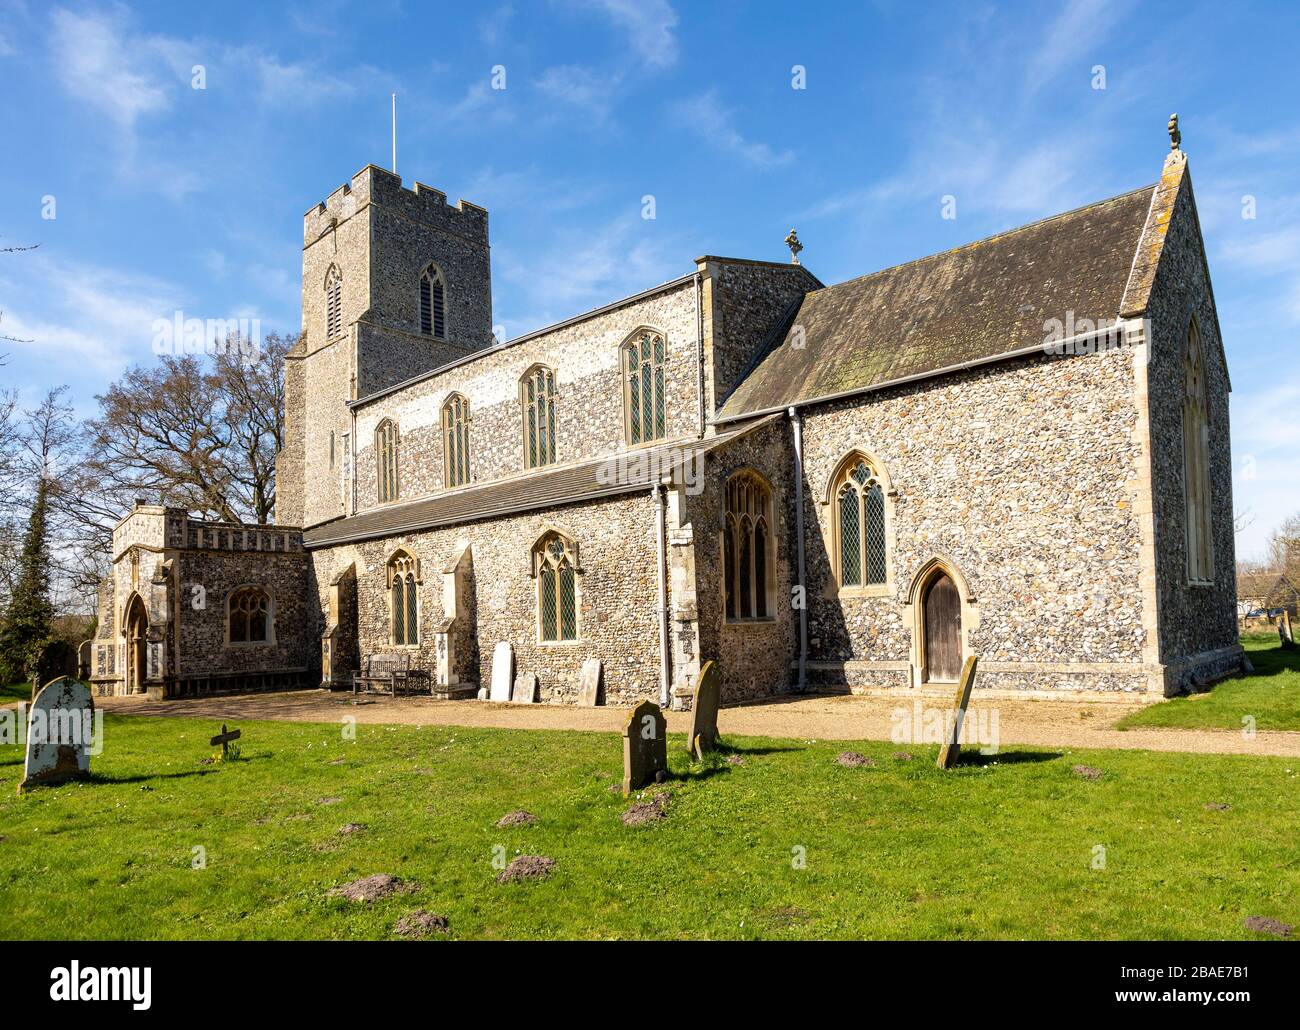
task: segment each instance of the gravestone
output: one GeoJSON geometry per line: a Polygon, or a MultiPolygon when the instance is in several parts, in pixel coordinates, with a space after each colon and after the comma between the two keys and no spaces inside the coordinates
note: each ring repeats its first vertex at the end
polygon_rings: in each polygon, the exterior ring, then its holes
{"type": "Polygon", "coordinates": [[[688,738],[688,749],[694,758],[701,761],[705,753],[712,751],[716,748],[718,737],[717,721],[720,699],[720,674],[714,661],[707,661],[700,671],[693,701],[691,723],[688,738]]]}
{"type": "Polygon", "coordinates": [[[1289,612],[1284,608],[1279,616],[1278,627],[1281,646],[1285,649],[1291,649],[1296,646],[1294,640],[1289,612]]]}
{"type": "Polygon", "coordinates": [[[940,769],[950,769],[956,766],[960,753],[960,737],[966,714],[975,675],[977,660],[976,656],[971,656],[966,661],[962,670],[954,698],[954,709],[956,714],[948,741],[942,747],[937,764],[940,769]]]}
{"type": "Polygon", "coordinates": [[[489,700],[496,702],[508,702],[511,698],[514,675],[514,658],[512,644],[503,640],[496,645],[493,654],[489,700]]]}
{"type": "Polygon", "coordinates": [[[630,711],[623,733],[624,741],[624,766],[623,793],[626,797],[639,788],[666,776],[667,766],[666,720],[658,705],[648,699],[642,701],[630,711]]]}
{"type": "Polygon", "coordinates": [[[538,686],[538,677],[532,673],[519,673],[514,680],[511,701],[515,703],[533,704],[537,698],[538,686]]]}
{"type": "Polygon", "coordinates": [[[86,685],[68,677],[61,677],[50,682],[37,694],[28,716],[24,778],[19,787],[19,793],[36,785],[51,785],[90,778],[89,762],[94,724],[94,706],[90,691],[86,685]]]}
{"type": "Polygon", "coordinates": [[[585,707],[594,707],[601,703],[603,664],[599,658],[588,658],[582,665],[580,674],[578,704],[585,707]]]}

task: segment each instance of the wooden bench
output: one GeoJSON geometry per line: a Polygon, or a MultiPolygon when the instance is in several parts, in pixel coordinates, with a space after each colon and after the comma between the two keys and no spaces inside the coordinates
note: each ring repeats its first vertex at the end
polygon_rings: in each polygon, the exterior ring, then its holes
{"type": "Polygon", "coordinates": [[[353,674],[353,695],[361,693],[372,694],[388,694],[395,696],[401,693],[427,692],[431,687],[431,677],[427,671],[410,668],[410,655],[394,653],[372,653],[365,656],[361,669],[353,674]]]}

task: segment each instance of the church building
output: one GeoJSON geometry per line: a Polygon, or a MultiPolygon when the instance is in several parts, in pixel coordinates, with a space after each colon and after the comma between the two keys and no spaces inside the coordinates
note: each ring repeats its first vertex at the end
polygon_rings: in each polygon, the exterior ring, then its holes
{"type": "Polygon", "coordinates": [[[1243,667],[1236,626],[1228,371],[1191,181],[1174,118],[1171,147],[1157,183],[929,257],[828,286],[802,264],[793,231],[788,262],[702,255],[673,279],[510,341],[494,340],[487,211],[369,164],[304,216],[301,343],[286,361],[285,443],[278,459],[276,525],[244,525],[195,520],[184,510],[141,502],[117,525],[91,661],[98,691],[167,697],[288,687],[346,687],[371,656],[396,656],[427,675],[435,696],[472,699],[491,681],[498,644],[509,643],[517,672],[537,677],[540,702],[577,704],[583,663],[602,662],[604,704],[629,705],[644,697],[686,708],[703,662],[719,664],[724,703],[806,691],[949,692],[967,656],[980,658],[975,690],[987,697],[1114,693],[1155,698],[1200,688],[1243,667]]]}

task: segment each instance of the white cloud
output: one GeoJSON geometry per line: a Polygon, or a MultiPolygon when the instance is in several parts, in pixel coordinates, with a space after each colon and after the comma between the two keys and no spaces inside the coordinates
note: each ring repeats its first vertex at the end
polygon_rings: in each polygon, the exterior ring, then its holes
{"type": "Polygon", "coordinates": [[[510,287],[511,313],[507,314],[507,336],[512,337],[651,287],[689,269],[680,268],[680,254],[693,252],[685,242],[662,234],[657,223],[631,214],[614,218],[602,225],[565,228],[549,239],[545,246],[527,254],[507,251],[494,252],[495,270],[510,287]]]}
{"type": "Polygon", "coordinates": [[[678,42],[674,31],[678,23],[678,16],[667,0],[578,0],[582,6],[599,10],[626,34],[630,46],[646,66],[656,69],[663,69],[672,66],[678,58],[678,42]]]}
{"type": "Polygon", "coordinates": [[[607,121],[611,108],[614,93],[618,86],[618,78],[601,74],[585,67],[572,65],[561,65],[547,68],[534,84],[541,94],[549,100],[577,109],[589,117],[594,125],[601,126],[607,121]]]}
{"type": "Polygon", "coordinates": [[[1066,71],[1078,73],[1081,68],[1086,71],[1095,63],[1104,63],[1106,35],[1124,13],[1125,5],[1109,0],[1070,0],[1041,36],[1042,41],[1027,68],[1027,83],[1030,89],[1043,85],[1066,71]]]}
{"type": "Polygon", "coordinates": [[[725,152],[730,153],[756,167],[765,168],[787,164],[794,159],[794,153],[788,150],[775,151],[766,143],[749,141],[735,128],[733,113],[723,105],[715,88],[675,104],[673,112],[678,121],[708,143],[725,152]]]}
{"type": "MultiPolygon", "coordinates": [[[[166,86],[155,69],[138,59],[142,54],[126,40],[120,18],[96,14],[78,15],[63,9],[56,9],[52,17],[51,54],[60,82],[71,96],[107,116],[121,133],[132,134],[140,117],[166,110],[171,105],[166,86]]],[[[157,44],[149,43],[146,49],[152,49],[157,44]]]]}
{"type": "MultiPolygon", "coordinates": [[[[31,342],[3,345],[15,373],[28,382],[70,382],[83,384],[78,394],[101,388],[106,380],[117,376],[128,364],[152,362],[153,321],[170,318],[185,307],[186,295],[178,286],[156,278],[82,262],[59,259],[37,251],[5,264],[0,282],[0,294],[7,298],[2,332],[31,342]]],[[[205,313],[194,311],[187,314],[202,318],[205,313]]]]}
{"type": "Polygon", "coordinates": [[[505,3],[479,21],[478,26],[480,38],[488,45],[496,45],[502,38],[507,25],[514,15],[513,4],[505,3]]]}

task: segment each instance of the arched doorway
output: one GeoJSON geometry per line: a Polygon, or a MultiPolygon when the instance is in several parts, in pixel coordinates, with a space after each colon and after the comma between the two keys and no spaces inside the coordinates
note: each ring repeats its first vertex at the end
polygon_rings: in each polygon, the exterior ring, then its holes
{"type": "Polygon", "coordinates": [[[954,682],[959,678],[962,661],[961,599],[956,585],[946,571],[940,568],[934,571],[924,584],[921,593],[921,682],[954,682]]]}
{"type": "Polygon", "coordinates": [[[147,611],[141,598],[137,593],[128,604],[125,622],[125,634],[127,646],[126,677],[126,694],[145,693],[145,681],[147,677],[147,637],[149,624],[147,611]]]}

